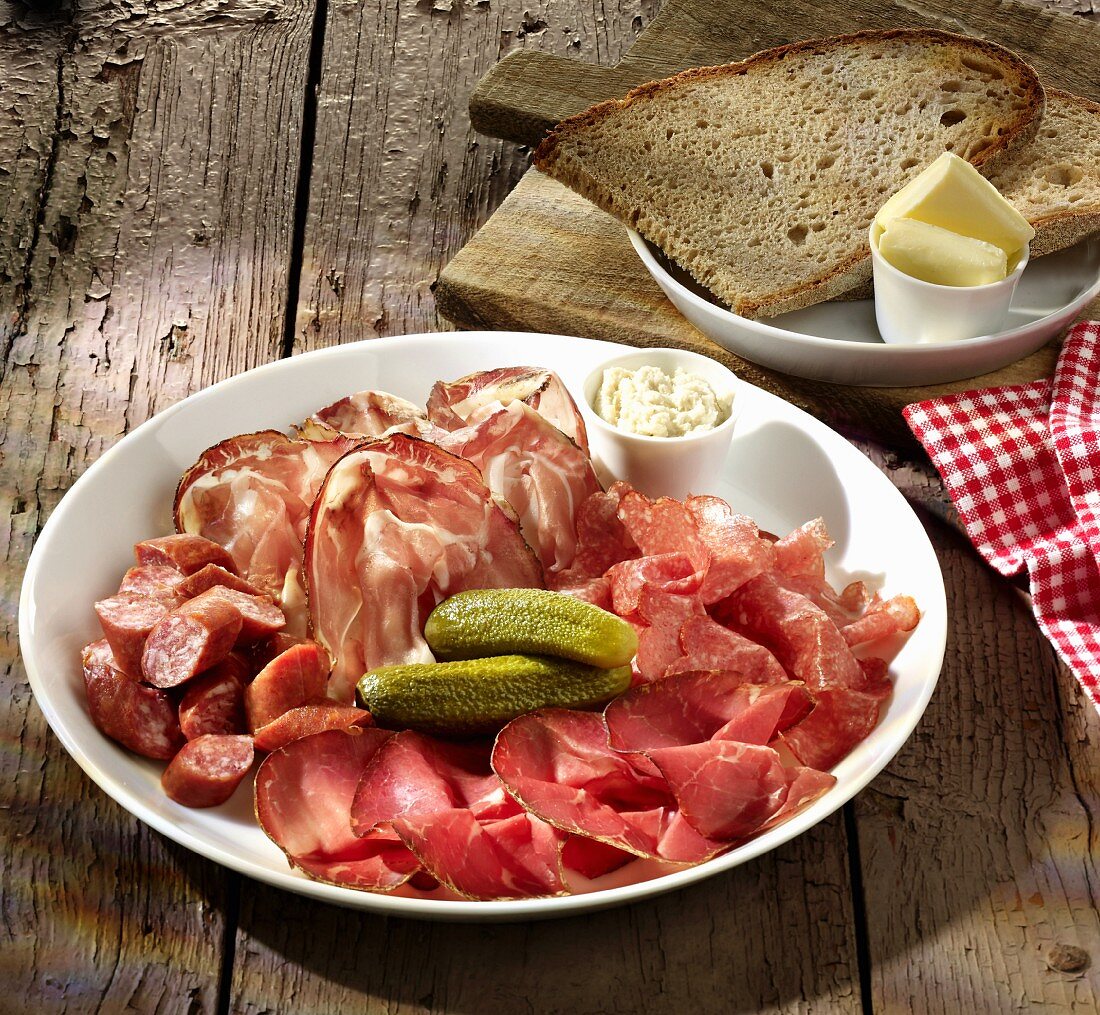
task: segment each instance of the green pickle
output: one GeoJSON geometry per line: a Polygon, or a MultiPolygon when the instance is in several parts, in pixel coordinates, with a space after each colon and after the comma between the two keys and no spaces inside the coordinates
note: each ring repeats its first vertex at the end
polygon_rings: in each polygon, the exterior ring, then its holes
{"type": "Polygon", "coordinates": [[[613,668],[628,665],[637,652],[637,635],[630,624],[609,612],[565,594],[536,589],[489,589],[458,593],[438,605],[427,620],[423,634],[436,657],[445,660],[465,660],[491,656],[516,654],[552,656],[602,668],[613,668]]]}
{"type": "Polygon", "coordinates": [[[470,736],[495,732],[515,717],[542,707],[597,708],[630,687],[631,671],[629,664],[605,669],[572,661],[535,655],[513,654],[468,660],[386,666],[367,672],[356,685],[358,702],[369,710],[382,728],[407,728],[442,736],[470,736]]]}

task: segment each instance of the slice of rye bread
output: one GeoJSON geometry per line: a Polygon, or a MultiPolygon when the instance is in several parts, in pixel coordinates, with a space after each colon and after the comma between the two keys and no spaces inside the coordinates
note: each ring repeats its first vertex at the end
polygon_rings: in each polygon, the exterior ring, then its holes
{"type": "Polygon", "coordinates": [[[1100,230],[1100,104],[1058,89],[1048,88],[1046,109],[1036,137],[1030,144],[996,166],[988,177],[1005,197],[1012,202],[1037,231],[1031,245],[1032,256],[1036,256],[1061,250],[1100,230]]]}
{"type": "Polygon", "coordinates": [[[1014,54],[992,43],[932,30],[892,30],[805,41],[763,52],[733,65],[695,69],[639,87],[621,100],[606,101],[560,123],[535,150],[535,165],[636,229],[743,317],[771,316],[827,300],[859,285],[872,273],[866,232],[881,203],[946,149],[985,169],[1030,140],[1038,130],[1045,92],[1032,68],[1014,54]]]}

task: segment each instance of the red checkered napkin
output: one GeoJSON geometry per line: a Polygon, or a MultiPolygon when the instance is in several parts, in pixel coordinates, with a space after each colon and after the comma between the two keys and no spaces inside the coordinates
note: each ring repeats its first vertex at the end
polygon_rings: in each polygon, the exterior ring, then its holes
{"type": "Polygon", "coordinates": [[[906,421],[935,464],[976,548],[991,566],[1007,577],[1027,568],[1037,622],[1100,710],[1100,322],[1082,322],[1069,331],[1052,380],[964,393],[909,405],[903,410],[906,421]]]}

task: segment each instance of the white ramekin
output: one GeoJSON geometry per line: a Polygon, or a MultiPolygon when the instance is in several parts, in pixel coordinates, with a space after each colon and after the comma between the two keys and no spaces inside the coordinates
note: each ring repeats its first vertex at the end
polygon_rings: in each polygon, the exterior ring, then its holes
{"type": "Polygon", "coordinates": [[[881,337],[888,344],[926,344],[964,340],[995,334],[1001,330],[1006,320],[1017,284],[1029,259],[1029,246],[1025,248],[1014,270],[1003,280],[978,286],[949,286],[926,282],[904,273],[889,263],[879,252],[878,241],[881,231],[873,221],[868,233],[872,259],[876,319],[881,337]]]}
{"type": "Polygon", "coordinates": [[[668,496],[681,499],[691,494],[705,491],[704,479],[720,474],[729,449],[739,408],[739,381],[735,374],[716,360],[688,351],[669,348],[638,349],[607,359],[590,372],[582,387],[591,444],[598,459],[612,477],[628,481],[635,489],[651,497],[668,496]],[[632,434],[603,421],[594,408],[604,371],[616,367],[633,370],[643,366],[655,366],[671,374],[678,367],[703,378],[720,398],[730,398],[730,415],[715,428],[678,437],[656,437],[632,434]]]}

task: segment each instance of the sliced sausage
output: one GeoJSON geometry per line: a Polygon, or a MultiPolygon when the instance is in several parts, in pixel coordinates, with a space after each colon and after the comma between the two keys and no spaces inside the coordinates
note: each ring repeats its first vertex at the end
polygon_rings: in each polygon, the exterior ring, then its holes
{"type": "Polygon", "coordinates": [[[228,800],[251,768],[254,756],[251,737],[236,735],[204,735],[185,744],[165,769],[161,781],[166,794],[175,801],[185,806],[197,808],[218,806],[228,800]]]}
{"type": "Polygon", "coordinates": [[[218,564],[210,563],[180,581],[178,587],[179,596],[184,600],[193,598],[214,587],[222,587],[255,596],[264,596],[263,592],[249,582],[218,564]]]}
{"type": "Polygon", "coordinates": [[[301,638],[281,631],[248,647],[248,651],[257,671],[261,669],[283,652],[296,645],[305,643],[308,639],[301,638]]]}
{"type": "Polygon", "coordinates": [[[82,654],[83,672],[90,715],[94,724],[107,736],[131,750],[146,757],[164,760],[172,758],[184,741],[180,728],[174,703],[164,692],[143,685],[130,678],[118,668],[106,639],[87,645],[82,654]]]}
{"type": "Polygon", "coordinates": [[[234,647],[242,626],[242,613],[231,604],[219,598],[207,598],[205,594],[174,610],[155,625],[146,641],[142,659],[142,671],[146,680],[156,687],[165,688],[177,686],[191,679],[225,659],[234,647]]]}
{"type": "Polygon", "coordinates": [[[312,734],[334,729],[346,729],[352,726],[369,725],[372,721],[370,713],[354,706],[344,705],[331,701],[324,701],[295,707],[255,731],[254,739],[255,749],[272,752],[293,741],[312,734]]]}
{"type": "Polygon", "coordinates": [[[312,642],[306,642],[292,647],[275,658],[261,671],[247,688],[245,693],[246,711],[250,729],[255,731],[277,719],[291,709],[324,696],[330,666],[328,656],[320,646],[312,642]]]}
{"type": "Polygon", "coordinates": [[[244,704],[245,681],[236,658],[232,655],[212,669],[198,677],[188,685],[179,705],[179,721],[183,735],[189,741],[205,735],[219,735],[240,734],[247,732],[244,704]]]}
{"type": "Polygon", "coordinates": [[[160,599],[133,592],[124,592],[97,602],[94,607],[105,637],[109,643],[117,665],[126,673],[139,681],[142,677],[142,655],[145,643],[154,626],[170,612],[172,607],[160,599]]]}
{"type": "Polygon", "coordinates": [[[236,568],[230,555],[222,546],[201,536],[190,534],[174,534],[140,542],[135,545],[135,557],[139,565],[154,565],[171,567],[186,575],[192,574],[212,562],[235,574],[236,568]]]}
{"type": "Polygon", "coordinates": [[[163,601],[171,607],[175,607],[186,598],[179,595],[177,589],[184,576],[176,568],[159,565],[139,565],[129,569],[124,576],[119,588],[119,593],[131,593],[151,597],[163,601]]]}
{"type": "Polygon", "coordinates": [[[188,605],[195,604],[203,606],[207,603],[222,602],[237,610],[242,618],[242,626],[238,638],[239,644],[249,644],[267,638],[281,630],[286,625],[286,618],[277,605],[266,595],[255,596],[221,586],[215,586],[191,600],[188,605]]]}

